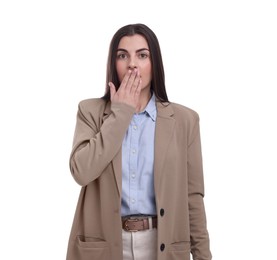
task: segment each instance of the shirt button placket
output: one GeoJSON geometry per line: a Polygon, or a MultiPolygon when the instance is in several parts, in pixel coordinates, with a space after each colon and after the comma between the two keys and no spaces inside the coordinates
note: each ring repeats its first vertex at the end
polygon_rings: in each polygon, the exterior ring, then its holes
{"type": "Polygon", "coordinates": [[[136,210],[137,199],[136,182],[137,181],[136,178],[138,154],[138,128],[136,123],[135,123],[133,124],[131,130],[132,128],[131,134],[132,132],[131,143],[131,148],[130,167],[130,179],[131,177],[130,184],[130,205],[131,209],[136,210]]]}

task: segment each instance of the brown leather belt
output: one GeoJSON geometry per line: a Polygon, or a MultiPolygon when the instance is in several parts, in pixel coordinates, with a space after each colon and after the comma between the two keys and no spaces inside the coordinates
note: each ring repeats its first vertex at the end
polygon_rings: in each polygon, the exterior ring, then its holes
{"type": "MultiPolygon", "coordinates": [[[[149,217],[130,217],[124,218],[123,216],[122,221],[122,227],[125,231],[134,232],[150,229],[149,221],[149,217]]],[[[157,228],[157,217],[150,217],[152,220],[152,228],[157,228]]]]}

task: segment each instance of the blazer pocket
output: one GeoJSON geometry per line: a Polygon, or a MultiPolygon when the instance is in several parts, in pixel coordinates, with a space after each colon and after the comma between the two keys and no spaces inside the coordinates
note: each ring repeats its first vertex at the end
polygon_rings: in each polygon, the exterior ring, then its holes
{"type": "Polygon", "coordinates": [[[76,240],[78,251],[78,260],[82,260],[101,259],[111,259],[110,248],[108,243],[104,240],[98,238],[82,236],[77,236],[76,240]]]}
{"type": "Polygon", "coordinates": [[[173,243],[169,246],[168,253],[168,260],[189,260],[190,258],[190,242],[188,241],[182,241],[180,242],[173,243]]]}

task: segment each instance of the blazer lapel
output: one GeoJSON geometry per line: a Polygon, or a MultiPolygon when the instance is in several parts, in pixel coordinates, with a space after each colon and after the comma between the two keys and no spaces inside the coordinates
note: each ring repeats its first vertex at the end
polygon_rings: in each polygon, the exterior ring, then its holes
{"type": "Polygon", "coordinates": [[[162,176],[163,163],[164,163],[167,150],[175,125],[175,120],[173,116],[174,112],[170,104],[167,103],[163,104],[159,102],[156,102],[157,106],[157,115],[155,135],[155,142],[154,169],[154,174],[155,190],[157,191],[159,186],[160,180],[162,176]]]}
{"type": "MultiPolygon", "coordinates": [[[[112,165],[113,165],[115,179],[117,186],[119,196],[121,197],[122,189],[122,149],[121,147],[115,156],[112,161],[112,165]]],[[[111,102],[109,101],[106,106],[104,112],[103,121],[110,115],[111,111],[111,102]]]]}

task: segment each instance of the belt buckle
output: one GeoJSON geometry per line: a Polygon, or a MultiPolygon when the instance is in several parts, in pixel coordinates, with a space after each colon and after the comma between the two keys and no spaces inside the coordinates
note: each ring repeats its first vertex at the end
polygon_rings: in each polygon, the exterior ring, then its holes
{"type": "Polygon", "coordinates": [[[129,229],[128,222],[132,223],[133,222],[137,222],[140,220],[136,218],[134,219],[126,219],[124,222],[124,227],[126,231],[132,232],[136,232],[139,230],[130,228],[129,229]]]}

